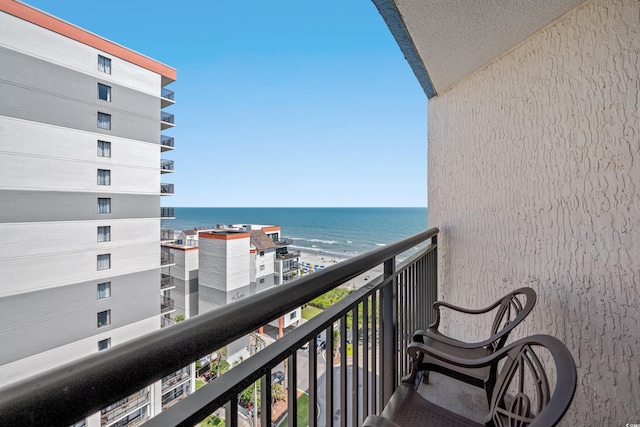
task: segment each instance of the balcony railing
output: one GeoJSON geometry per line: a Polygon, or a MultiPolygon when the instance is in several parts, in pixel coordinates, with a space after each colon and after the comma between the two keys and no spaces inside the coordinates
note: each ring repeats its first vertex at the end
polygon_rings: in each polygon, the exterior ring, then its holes
{"type": "Polygon", "coordinates": [[[161,145],[162,151],[166,151],[168,149],[173,149],[174,147],[174,137],[167,136],[165,135],[161,135],[161,145]]]}
{"type": "Polygon", "coordinates": [[[112,422],[122,417],[129,412],[135,409],[138,409],[149,402],[149,388],[144,388],[136,393],[106,407],[101,410],[101,424],[104,425],[112,422]]]}
{"type": "Polygon", "coordinates": [[[165,274],[161,274],[161,290],[165,290],[170,289],[174,287],[174,279],[172,276],[165,274]]]}
{"type": "Polygon", "coordinates": [[[281,239],[276,241],[275,242],[276,246],[278,247],[282,247],[286,246],[293,245],[293,240],[291,239],[281,239]]]}
{"type": "Polygon", "coordinates": [[[161,265],[175,264],[174,263],[174,255],[173,253],[165,252],[161,252],[161,265]]]}
{"type": "Polygon", "coordinates": [[[169,240],[175,240],[175,234],[174,230],[168,229],[161,229],[160,237],[162,241],[169,240]]]}
{"type": "Polygon", "coordinates": [[[175,208],[173,207],[161,207],[160,210],[160,217],[163,218],[174,218],[175,216],[175,208]]]}
{"type": "Polygon", "coordinates": [[[162,379],[162,394],[166,393],[181,383],[183,383],[188,380],[190,380],[190,365],[189,365],[167,376],[162,379]]]}
{"type": "Polygon", "coordinates": [[[161,300],[161,314],[164,314],[174,310],[174,300],[168,297],[162,295],[161,300]]]}
{"type": "Polygon", "coordinates": [[[161,183],[161,185],[160,190],[161,194],[169,195],[173,195],[174,193],[174,184],[166,183],[161,183]]]}
{"type": "Polygon", "coordinates": [[[174,320],[163,316],[160,317],[161,321],[161,328],[165,328],[174,325],[176,322],[174,320]]]}
{"type": "Polygon", "coordinates": [[[163,87],[161,91],[161,97],[167,99],[174,101],[174,92],[168,89],[163,87]]]}
{"type": "Polygon", "coordinates": [[[289,251],[286,253],[276,253],[276,259],[283,260],[289,259],[296,258],[300,256],[300,252],[298,251],[289,251]]]}
{"type": "Polygon", "coordinates": [[[166,112],[165,111],[161,111],[161,121],[167,123],[174,124],[174,115],[166,112]]]}
{"type": "MultiPolygon", "coordinates": [[[[336,331],[338,349],[347,349],[347,336],[352,336],[351,351],[340,351],[340,368],[334,368],[331,355],[324,360],[314,351],[308,351],[309,419],[316,425],[327,425],[338,412],[345,425],[360,425],[367,415],[381,412],[409,365],[403,353],[415,330],[426,328],[435,318],[431,305],[437,294],[437,229],[431,229],[392,244],[341,262],[315,273],[183,321],[170,328],[160,330],[73,362],[73,370],[64,365],[0,390],[0,425],[52,424],[69,425],[98,411],[106,405],[121,399],[244,336],[292,310],[364,273],[373,276],[366,284],[326,310],[204,386],[199,391],[147,421],[149,427],[173,425],[195,425],[220,407],[225,406],[227,425],[238,425],[238,394],[258,380],[262,381],[260,410],[261,426],[271,425],[272,388],[263,384],[271,384],[271,372],[286,359],[287,384],[297,384],[299,349],[309,341],[313,349],[320,333],[333,338],[336,331]],[[424,246],[399,264],[395,258],[417,246],[424,246]]],[[[289,419],[297,419],[296,386],[287,390],[289,419]]],[[[325,346],[328,356],[334,352],[334,339],[328,339],[325,346]]]]}
{"type": "Polygon", "coordinates": [[[169,160],[161,159],[160,168],[162,173],[163,172],[173,172],[174,170],[174,162],[173,160],[169,160]]]}

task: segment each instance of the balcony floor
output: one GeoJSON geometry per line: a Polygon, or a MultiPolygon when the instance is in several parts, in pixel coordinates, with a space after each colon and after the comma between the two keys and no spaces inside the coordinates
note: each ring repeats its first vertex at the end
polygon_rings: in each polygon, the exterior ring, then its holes
{"type": "Polygon", "coordinates": [[[430,375],[428,384],[421,384],[418,389],[421,396],[427,400],[450,410],[479,423],[484,423],[484,419],[488,412],[488,405],[485,393],[483,389],[461,382],[438,373],[432,372],[430,375]]]}

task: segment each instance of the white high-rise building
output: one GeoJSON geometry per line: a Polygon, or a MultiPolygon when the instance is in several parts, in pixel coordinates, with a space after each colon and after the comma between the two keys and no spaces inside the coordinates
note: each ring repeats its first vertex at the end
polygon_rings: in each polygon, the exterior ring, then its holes
{"type": "MultiPolygon", "coordinates": [[[[20,2],[0,0],[0,207],[0,370],[0,387],[42,371],[138,337],[160,328],[160,316],[170,306],[168,297],[161,294],[161,266],[172,261],[167,256],[161,257],[160,196],[173,193],[173,184],[161,184],[161,174],[173,171],[173,161],[161,159],[161,152],[173,148],[173,139],[160,133],[173,126],[173,116],[161,110],[173,104],[173,93],[164,87],[176,79],[176,70],[20,2]]],[[[160,387],[158,383],[83,422],[89,425],[123,425],[160,411],[160,387]]],[[[172,216],[170,209],[164,208],[166,216],[172,216]]]]}

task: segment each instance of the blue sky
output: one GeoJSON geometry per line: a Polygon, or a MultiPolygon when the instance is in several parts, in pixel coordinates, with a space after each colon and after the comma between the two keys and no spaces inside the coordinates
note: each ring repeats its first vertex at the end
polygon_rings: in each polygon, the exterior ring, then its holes
{"type": "Polygon", "coordinates": [[[163,153],[163,158],[175,160],[176,173],[164,175],[162,181],[176,184],[176,196],[163,198],[163,206],[255,207],[289,206],[427,206],[427,98],[371,0],[309,1],[218,1],[182,2],[159,0],[113,0],[100,6],[97,2],[69,0],[25,0],[30,5],[160,61],[177,69],[178,80],[168,87],[176,92],[176,105],[165,110],[175,114],[176,128],[162,132],[175,137],[176,151],[163,153]]]}

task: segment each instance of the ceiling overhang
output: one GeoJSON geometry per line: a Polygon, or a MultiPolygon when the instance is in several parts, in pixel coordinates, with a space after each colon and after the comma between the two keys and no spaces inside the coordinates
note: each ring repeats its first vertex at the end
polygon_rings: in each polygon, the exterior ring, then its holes
{"type": "Polygon", "coordinates": [[[372,0],[391,31],[428,98],[432,98],[484,66],[585,1],[581,0],[549,0],[545,1],[483,0],[372,0]]]}

